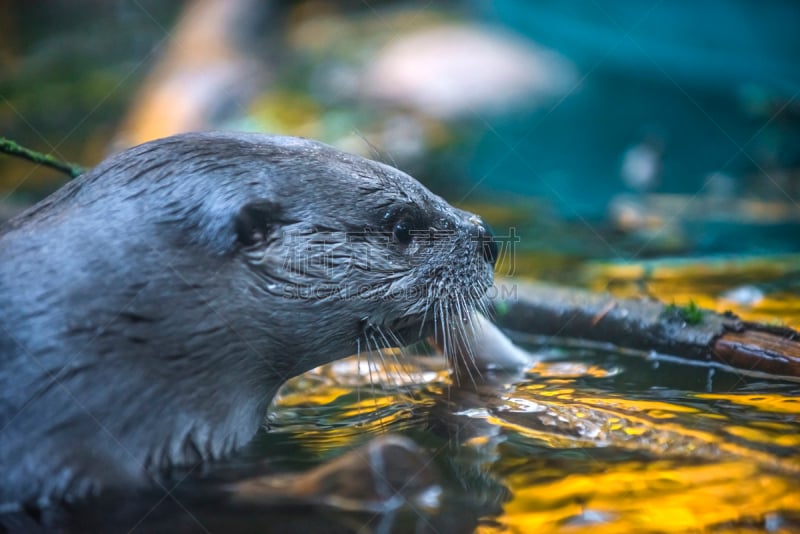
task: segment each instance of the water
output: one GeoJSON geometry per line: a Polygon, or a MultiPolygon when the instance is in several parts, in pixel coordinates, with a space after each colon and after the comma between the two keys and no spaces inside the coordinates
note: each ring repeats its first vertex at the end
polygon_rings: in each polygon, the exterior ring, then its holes
{"type": "MultiPolygon", "coordinates": [[[[268,498],[250,507],[232,506],[228,496],[203,497],[204,477],[178,475],[148,502],[111,500],[106,508],[92,507],[75,530],[180,531],[472,532],[753,532],[784,533],[800,531],[800,382],[774,377],[755,377],[732,370],[684,363],[618,347],[511,333],[516,342],[537,357],[527,369],[512,373],[486,372],[454,382],[442,358],[430,355],[386,354],[383,359],[347,358],[288,381],[276,398],[267,420],[269,429],[220,469],[231,471],[231,481],[267,472],[276,487],[288,492],[285,478],[308,472],[381,436],[398,435],[410,438],[423,452],[423,465],[407,470],[408,485],[435,478],[430,501],[380,510],[361,510],[268,498]]],[[[584,287],[607,288],[622,296],[653,295],[682,304],[692,300],[720,311],[732,307],[746,318],[799,325],[796,260],[790,257],[708,258],[679,261],[654,261],[625,265],[562,261],[560,276],[584,287]],[[747,297],[732,303],[737,291],[747,297]]],[[[333,480],[373,476],[370,470],[335,474],[333,480]]]]}
{"type": "MultiPolygon", "coordinates": [[[[414,385],[370,385],[366,380],[356,391],[340,394],[330,369],[318,373],[332,379],[327,386],[324,379],[310,398],[301,382],[290,382],[275,407],[272,432],[261,443],[263,453],[296,450],[284,460],[292,464],[297,450],[310,451],[314,462],[344,451],[368,437],[385,432],[406,434],[424,445],[443,473],[448,505],[439,510],[437,523],[464,519],[463,506],[473,512],[474,527],[483,532],[679,532],[703,530],[718,532],[789,532],[800,528],[800,384],[790,382],[749,378],[736,373],[651,360],[644,355],[588,346],[527,345],[544,359],[520,375],[484,375],[478,384],[450,385],[444,373],[430,375],[414,385]]],[[[339,363],[336,372],[352,378],[345,363],[339,363]]]]}
{"type": "MultiPolygon", "coordinates": [[[[287,382],[269,412],[269,432],[263,432],[239,455],[208,473],[176,473],[152,499],[111,498],[78,509],[69,523],[75,531],[172,532],[258,531],[393,532],[735,532],[786,533],[800,531],[800,383],[776,379],[757,379],[734,372],[655,360],[642,353],[589,344],[517,336],[515,340],[538,357],[529,369],[511,374],[485,372],[468,383],[454,384],[444,363],[436,357],[408,355],[399,362],[391,356],[371,363],[350,357],[287,382]],[[428,502],[376,510],[354,510],[267,498],[253,506],[233,506],[229,495],[202,491],[221,482],[267,472],[279,488],[288,473],[304,473],[378,437],[395,434],[411,438],[423,452],[423,462],[406,472],[410,484],[436,477],[439,489],[428,502]]],[[[353,475],[335,473],[334,480],[353,475]]]]}

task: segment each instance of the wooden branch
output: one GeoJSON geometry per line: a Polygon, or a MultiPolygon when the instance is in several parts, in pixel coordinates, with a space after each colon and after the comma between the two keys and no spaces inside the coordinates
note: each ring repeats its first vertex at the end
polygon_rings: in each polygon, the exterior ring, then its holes
{"type": "Polygon", "coordinates": [[[618,299],[611,296],[578,289],[517,281],[504,280],[497,283],[497,296],[494,300],[496,323],[502,328],[528,334],[580,339],[610,343],[623,347],[681,358],[697,362],[716,363],[751,372],[800,378],[800,334],[795,330],[744,321],[731,313],[719,314],[712,311],[693,308],[682,308],[647,299],[618,299]]]}
{"type": "Polygon", "coordinates": [[[0,137],[0,153],[4,153],[13,156],[19,157],[34,163],[46,166],[67,174],[70,178],[74,178],[85,172],[84,168],[75,164],[62,161],[57,159],[52,156],[28,149],[5,137],[0,137]]]}

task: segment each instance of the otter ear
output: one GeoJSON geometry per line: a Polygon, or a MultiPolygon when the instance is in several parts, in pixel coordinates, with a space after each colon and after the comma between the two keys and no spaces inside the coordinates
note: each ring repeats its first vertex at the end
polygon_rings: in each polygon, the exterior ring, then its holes
{"type": "Polygon", "coordinates": [[[289,222],[281,217],[282,209],[279,204],[268,200],[257,200],[245,204],[240,210],[235,219],[235,228],[237,235],[237,241],[246,247],[265,242],[270,234],[282,223],[289,222]]]}

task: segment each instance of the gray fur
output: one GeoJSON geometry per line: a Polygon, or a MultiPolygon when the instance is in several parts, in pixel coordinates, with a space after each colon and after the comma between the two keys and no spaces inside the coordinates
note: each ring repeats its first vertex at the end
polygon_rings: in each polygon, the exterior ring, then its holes
{"type": "Polygon", "coordinates": [[[112,487],[140,487],[165,468],[218,458],[247,442],[259,428],[274,392],[288,378],[371,345],[370,328],[394,342],[414,341],[437,315],[434,307],[448,301],[447,310],[474,306],[491,282],[492,266],[474,240],[483,230],[469,214],[456,210],[410,177],[394,169],[309,140],[251,134],[199,133],[181,135],[141,145],[111,158],[5,225],[0,234],[0,503],[44,504],[50,499],[77,498],[112,487]],[[392,223],[405,212],[417,222],[419,235],[407,246],[392,240],[392,223]]]}

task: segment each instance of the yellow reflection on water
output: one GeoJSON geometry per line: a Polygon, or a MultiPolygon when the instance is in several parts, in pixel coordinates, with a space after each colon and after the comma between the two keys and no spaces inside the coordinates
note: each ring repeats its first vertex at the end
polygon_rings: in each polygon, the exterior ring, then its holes
{"type": "Polygon", "coordinates": [[[609,263],[595,263],[583,271],[590,289],[609,292],[622,297],[648,295],[664,302],[683,306],[693,302],[699,306],[719,312],[731,311],[747,320],[771,323],[778,322],[796,328],[800,327],[800,299],[795,292],[782,288],[781,280],[785,281],[797,276],[800,269],[800,256],[792,255],[766,257],[686,260],[661,260],[625,264],[609,263]]]}
{"type": "MultiPolygon", "coordinates": [[[[616,394],[598,392],[594,395],[562,389],[558,383],[552,391],[544,391],[538,388],[516,387],[512,396],[505,397],[505,404],[487,421],[506,430],[546,444],[555,448],[618,447],[659,455],[688,455],[693,458],[710,460],[742,457],[762,463],[766,466],[800,474],[800,451],[793,457],[779,458],[753,447],[726,438],[733,435],[724,418],[713,417],[698,424],[704,414],[699,409],[675,403],[623,398],[616,394]]],[[[771,444],[792,443],[798,439],[800,427],[787,428],[780,440],[753,439],[771,444]]],[[[764,436],[756,430],[749,429],[753,435],[764,436]]],[[[721,395],[718,398],[737,397],[721,395]]]]}
{"type": "Polygon", "coordinates": [[[317,387],[313,389],[299,389],[285,388],[276,403],[283,408],[289,408],[303,406],[315,405],[322,406],[334,403],[339,398],[350,393],[349,389],[333,386],[317,387]]]}
{"type": "MultiPolygon", "coordinates": [[[[596,532],[600,533],[677,532],[765,532],[791,532],[781,527],[781,514],[800,515],[800,413],[797,396],[773,393],[706,393],[689,391],[674,397],[650,396],[644,391],[632,396],[616,390],[585,386],[582,379],[608,380],[626,371],[615,366],[583,362],[539,362],[515,382],[480,392],[486,405],[462,411],[486,424],[484,431],[465,436],[460,447],[494,453],[476,456],[483,459],[478,469],[509,491],[500,514],[487,517],[479,532],[596,532]],[[509,444],[525,444],[524,455],[509,444]]],[[[384,360],[372,375],[385,377],[386,383],[375,383],[359,373],[365,370],[353,361],[319,370],[309,392],[309,377],[291,380],[279,398],[278,407],[289,410],[287,431],[317,455],[328,456],[375,436],[414,427],[414,411],[429,413],[432,405],[455,394],[446,390],[447,375],[434,367],[403,368],[403,372],[419,380],[418,384],[388,378],[395,361],[384,360]],[[341,382],[360,385],[355,388],[341,388],[341,382]],[[309,418],[304,425],[303,412],[307,408],[309,418]]]]}
{"type": "MultiPolygon", "coordinates": [[[[414,413],[443,418],[442,426],[459,426],[459,418],[470,419],[465,435],[456,434],[459,447],[479,452],[472,468],[508,491],[501,509],[492,508],[479,532],[596,532],[600,533],[679,532],[754,532],[789,533],[800,524],[800,388],[766,381],[763,394],[756,383],[751,391],[713,392],[696,391],[700,371],[686,366],[686,375],[694,374],[683,392],[642,385],[633,393],[624,390],[627,370],[622,355],[609,365],[600,357],[571,356],[567,347],[558,361],[539,361],[527,373],[493,386],[479,386],[479,395],[465,395],[478,405],[459,406],[459,389],[469,390],[472,384],[452,385],[447,369],[391,353],[366,367],[363,360],[347,359],[290,382],[278,398],[277,408],[289,410],[285,430],[317,450],[330,451],[364,441],[371,435],[402,431],[420,424],[414,413]],[[430,415],[432,405],[446,405],[445,413],[430,415]]],[[[588,285],[623,295],[651,295],[681,305],[689,302],[723,311],[730,308],[744,317],[800,326],[800,297],[767,291],[762,299],[746,304],[733,304],[722,297],[729,288],[780,278],[796,268],[798,257],[774,262],[733,262],[711,265],[675,264],[633,265],[595,269],[588,285]]]]}
{"type": "MultiPolygon", "coordinates": [[[[643,532],[763,532],[765,524],[782,513],[800,514],[800,412],[796,395],[720,393],[692,393],[670,400],[656,400],[580,386],[566,387],[563,379],[553,380],[547,367],[554,364],[542,362],[532,370],[531,382],[514,385],[504,396],[504,401],[485,421],[499,428],[509,441],[536,444],[542,454],[516,458],[511,451],[500,445],[500,459],[494,467],[511,495],[501,514],[481,528],[481,532],[593,532],[604,533],[643,532]],[[740,406],[756,411],[742,413],[740,406]],[[718,414],[720,406],[730,408],[718,414]]],[[[791,532],[775,526],[770,532],[791,532]]]]}
{"type": "Polygon", "coordinates": [[[694,532],[714,528],[714,532],[736,531],[735,525],[745,526],[749,520],[761,521],[775,510],[800,510],[800,482],[764,472],[755,464],[743,460],[704,465],[678,465],[670,461],[640,462],[627,462],[605,465],[601,471],[585,474],[571,474],[559,479],[532,483],[526,473],[512,474],[505,481],[513,496],[504,507],[505,514],[500,520],[502,528],[483,528],[483,532],[500,531],[523,532],[582,532],[605,533],[640,532],[694,532]]]}
{"type": "Polygon", "coordinates": [[[329,452],[347,450],[373,436],[400,431],[411,423],[413,410],[434,404],[433,397],[440,396],[444,385],[451,381],[443,358],[401,356],[393,351],[386,351],[380,357],[370,358],[353,356],[318,368],[288,381],[275,396],[270,424],[274,433],[282,433],[312,449],[316,455],[325,455],[329,452]]]}
{"type": "Polygon", "coordinates": [[[757,410],[772,413],[784,413],[793,416],[792,420],[800,421],[800,398],[764,393],[741,395],[725,395],[705,393],[698,393],[694,395],[696,398],[718,400],[723,400],[731,403],[753,408],[757,410]]]}

